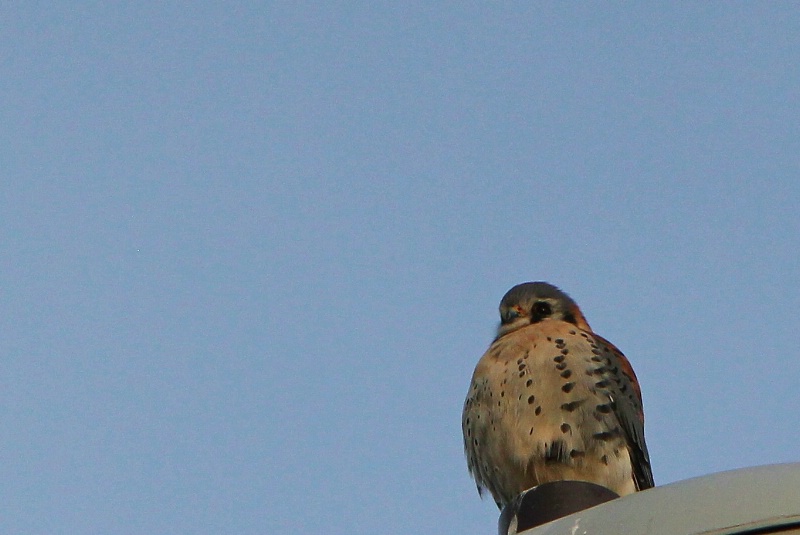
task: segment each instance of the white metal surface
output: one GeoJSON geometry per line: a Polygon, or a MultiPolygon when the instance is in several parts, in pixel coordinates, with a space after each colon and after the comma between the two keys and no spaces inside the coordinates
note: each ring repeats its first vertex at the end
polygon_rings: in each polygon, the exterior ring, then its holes
{"type": "Polygon", "coordinates": [[[639,492],[520,533],[526,535],[708,535],[746,533],[751,530],[782,526],[781,534],[800,533],[800,463],[793,463],[749,468],[719,473],[678,482],[639,492]],[[795,531],[788,527],[797,523],[795,531]]]}

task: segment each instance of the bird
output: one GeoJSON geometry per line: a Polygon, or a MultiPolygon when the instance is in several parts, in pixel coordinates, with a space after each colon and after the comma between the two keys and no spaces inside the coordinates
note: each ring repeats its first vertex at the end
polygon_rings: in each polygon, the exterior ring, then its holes
{"type": "Polygon", "coordinates": [[[487,489],[500,509],[511,503],[520,493],[541,484],[562,481],[583,481],[601,485],[622,496],[653,487],[654,483],[645,437],[641,390],[634,371],[623,353],[610,342],[593,331],[575,301],[559,288],[546,282],[526,282],[513,287],[504,295],[499,306],[500,320],[495,339],[476,365],[462,412],[462,429],[468,469],[481,495],[487,489]]]}

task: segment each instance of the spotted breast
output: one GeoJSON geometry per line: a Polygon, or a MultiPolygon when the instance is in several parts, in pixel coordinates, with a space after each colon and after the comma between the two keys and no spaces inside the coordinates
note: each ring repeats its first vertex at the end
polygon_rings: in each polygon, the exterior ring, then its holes
{"type": "Polygon", "coordinates": [[[500,508],[523,491],[546,482],[573,480],[594,482],[623,495],[654,486],[644,434],[644,423],[640,389],[635,375],[625,356],[608,341],[593,333],[577,305],[569,296],[550,284],[537,282],[517,285],[507,293],[500,305],[501,321],[496,338],[476,366],[462,413],[462,427],[468,467],[479,488],[489,491],[500,508]]]}

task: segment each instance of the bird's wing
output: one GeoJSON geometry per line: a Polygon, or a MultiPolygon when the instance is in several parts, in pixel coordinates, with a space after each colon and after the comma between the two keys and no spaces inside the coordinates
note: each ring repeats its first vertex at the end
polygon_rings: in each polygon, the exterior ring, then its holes
{"type": "Polygon", "coordinates": [[[615,397],[613,401],[614,412],[625,433],[633,467],[633,471],[637,490],[642,490],[653,487],[654,483],[649,456],[644,435],[644,418],[641,391],[634,371],[624,354],[610,342],[594,333],[596,339],[609,350],[610,372],[616,386],[613,390],[615,397]]]}

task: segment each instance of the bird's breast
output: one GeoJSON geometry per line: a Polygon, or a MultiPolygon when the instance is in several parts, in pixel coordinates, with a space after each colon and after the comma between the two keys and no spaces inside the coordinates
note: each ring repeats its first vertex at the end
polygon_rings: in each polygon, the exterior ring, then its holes
{"type": "Polygon", "coordinates": [[[614,366],[613,349],[591,334],[565,322],[545,321],[518,330],[501,337],[492,344],[477,365],[464,408],[463,423],[468,464],[476,479],[492,491],[511,498],[523,490],[548,481],[571,479],[591,481],[604,485],[621,494],[633,493],[630,464],[622,429],[614,413],[614,405],[622,380],[614,366]]]}

